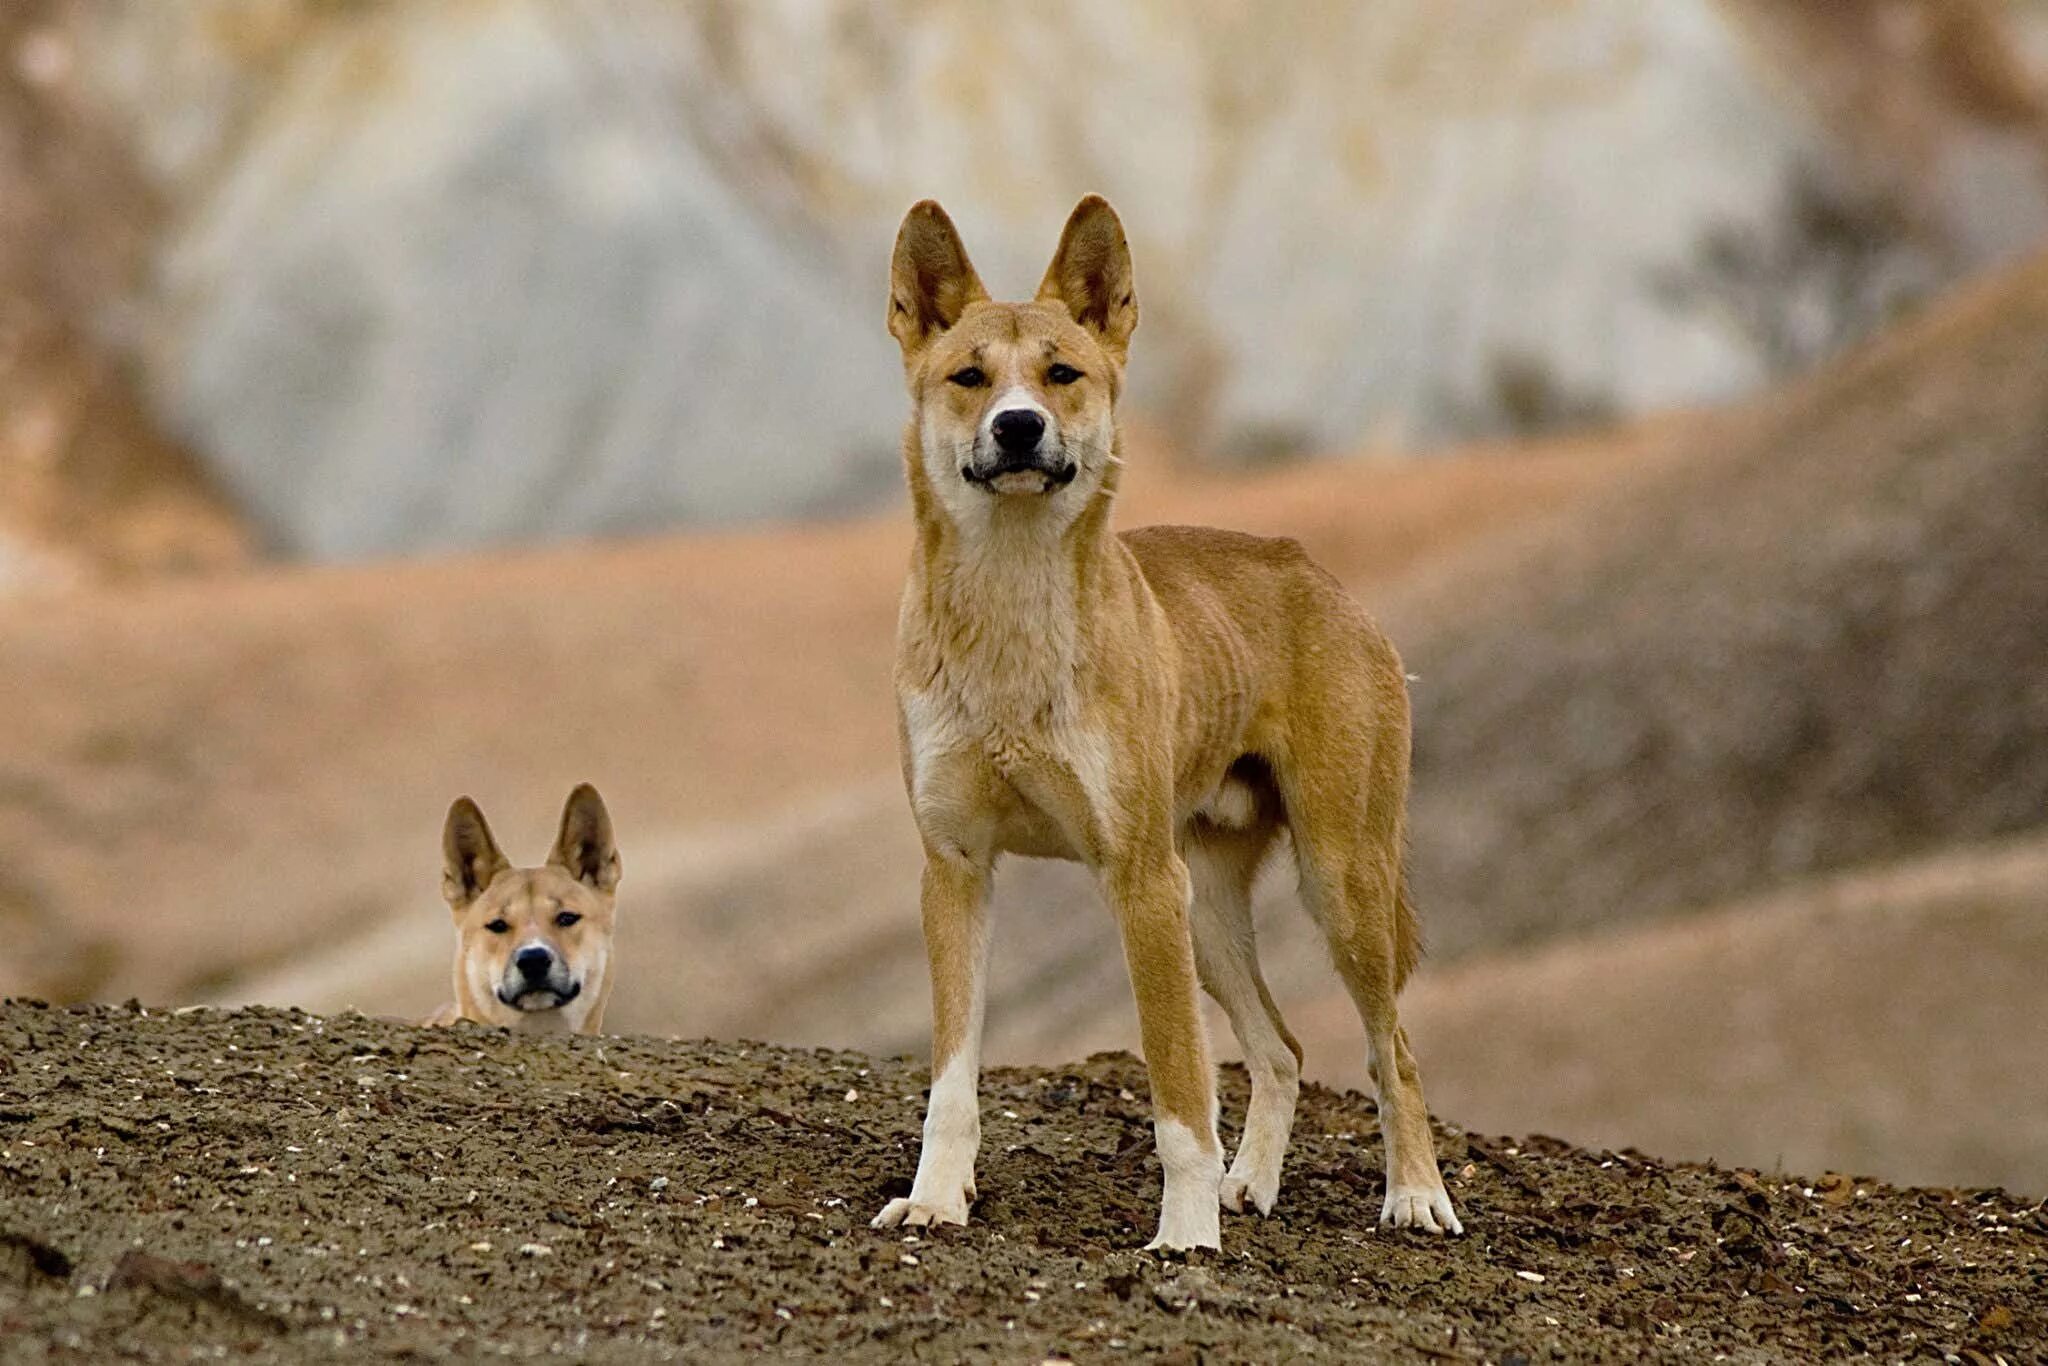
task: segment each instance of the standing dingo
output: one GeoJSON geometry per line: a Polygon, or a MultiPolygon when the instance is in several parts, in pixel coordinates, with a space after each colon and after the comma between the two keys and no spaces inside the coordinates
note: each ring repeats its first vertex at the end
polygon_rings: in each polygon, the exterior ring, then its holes
{"type": "Polygon", "coordinates": [[[1218,1247],[1221,1204],[1271,1212],[1299,1089],[1299,1048],[1273,1005],[1255,958],[1249,894],[1262,858],[1289,832],[1303,892],[1364,1021],[1381,1113],[1388,1181],[1381,1223],[1461,1233],[1436,1163],[1417,1067],[1396,1017],[1396,996],[1420,951],[1403,872],[1410,711],[1399,657],[1365,613],[1292,542],[1196,528],[1109,529],[1121,458],[1115,406],[1138,313],[1126,235],[1108,203],[1090,196],[1075,209],[1033,302],[992,303],[946,213],[928,200],[908,212],[893,251],[889,328],[901,345],[912,406],[904,448],[916,540],[901,609],[895,670],[903,772],[926,857],[921,899],[934,1011],[933,1079],[914,1189],[875,1217],[876,1227],[966,1222],[980,1132],[977,1091],[989,941],[986,900],[1000,853],[1079,859],[1092,869],[1116,917],[1137,1004],[1165,1188],[1155,1247],[1218,1247]],[[1253,1087],[1242,1142],[1226,1175],[1216,1133],[1214,1079],[1196,992],[1198,980],[1225,1009],[1247,1057],[1253,1087]]]}

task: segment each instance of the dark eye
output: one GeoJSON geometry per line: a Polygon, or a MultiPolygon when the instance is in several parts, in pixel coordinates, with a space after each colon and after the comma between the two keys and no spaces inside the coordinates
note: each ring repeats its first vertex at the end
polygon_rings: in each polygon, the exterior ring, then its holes
{"type": "Polygon", "coordinates": [[[565,928],[573,926],[583,918],[579,913],[565,910],[558,913],[555,918],[555,923],[558,927],[565,928]]]}
{"type": "Polygon", "coordinates": [[[987,381],[984,373],[979,367],[969,366],[952,373],[948,378],[949,382],[967,388],[982,387],[987,381]]]}
{"type": "Polygon", "coordinates": [[[502,918],[496,918],[486,923],[484,928],[494,934],[504,934],[508,932],[510,927],[508,922],[502,918]]]}
{"type": "Polygon", "coordinates": [[[1071,366],[1064,363],[1055,363],[1048,369],[1047,376],[1049,382],[1058,385],[1070,385],[1083,377],[1083,373],[1071,366]]]}

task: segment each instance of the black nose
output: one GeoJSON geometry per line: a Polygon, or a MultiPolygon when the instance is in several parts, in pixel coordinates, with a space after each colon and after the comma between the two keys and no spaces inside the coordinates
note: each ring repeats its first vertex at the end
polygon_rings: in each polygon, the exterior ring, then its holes
{"type": "Polygon", "coordinates": [[[1026,454],[1036,450],[1046,427],[1043,417],[1033,410],[1020,408],[1002,411],[995,416],[991,425],[991,433],[998,447],[1008,454],[1026,454]]]}
{"type": "Polygon", "coordinates": [[[535,946],[520,950],[515,956],[514,963],[521,975],[529,982],[540,982],[545,980],[549,974],[553,963],[553,955],[546,948],[535,946]]]}

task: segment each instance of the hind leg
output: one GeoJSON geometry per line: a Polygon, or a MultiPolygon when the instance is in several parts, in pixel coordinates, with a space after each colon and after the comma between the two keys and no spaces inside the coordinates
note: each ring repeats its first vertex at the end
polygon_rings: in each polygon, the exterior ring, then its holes
{"type": "Polygon", "coordinates": [[[1306,901],[1325,933],[1337,968],[1362,1018],[1369,1046],[1369,1067],[1376,1086],[1386,1164],[1387,1188],[1380,1223],[1450,1234],[1463,1232],[1438,1169],[1417,1065],[1398,1022],[1396,1003],[1415,932],[1401,894],[1399,798],[1405,788],[1405,768],[1377,774],[1374,789],[1393,810],[1367,814],[1364,790],[1349,785],[1352,772],[1334,764],[1291,789],[1289,812],[1306,901]]]}
{"type": "Polygon", "coordinates": [[[1421,1227],[1431,1231],[1462,1234],[1464,1230],[1452,1204],[1435,1158],[1419,1081],[1419,1072],[1404,1029],[1396,1028],[1394,1032],[1395,1061],[1402,1085],[1411,1096],[1411,1107],[1420,1117],[1420,1149],[1411,1146],[1411,1151],[1422,1151],[1429,1157],[1425,1167],[1397,1188],[1390,1180],[1389,1194],[1383,1206],[1381,1222],[1398,1227],[1421,1227]]]}
{"type": "Polygon", "coordinates": [[[1418,1068],[1398,1022],[1395,998],[1398,989],[1395,880],[1384,868],[1366,868],[1304,870],[1304,885],[1326,933],[1336,965],[1365,1025],[1369,1049],[1369,1065],[1376,1087],[1385,1158],[1387,1189],[1380,1217],[1381,1224],[1461,1234],[1462,1230],[1438,1170],[1418,1068]]]}
{"type": "Polygon", "coordinates": [[[1213,832],[1191,836],[1183,852],[1193,884],[1192,927],[1196,967],[1203,986],[1226,1012],[1244,1054],[1252,1088],[1241,1142],[1221,1185],[1221,1203],[1232,1211],[1242,1211],[1247,1201],[1263,1215],[1273,1209],[1299,1091],[1301,1053],[1272,1000],[1257,963],[1250,897],[1259,862],[1273,835],[1270,829],[1255,832],[1213,832]]]}
{"type": "Polygon", "coordinates": [[[1393,1027],[1391,1044],[1374,1044],[1372,1063],[1387,1150],[1388,1188],[1379,1222],[1395,1227],[1415,1227],[1438,1233],[1463,1234],[1463,1228],[1452,1204],[1435,1157],[1416,1064],[1403,1029],[1393,1027]],[[1389,1096],[1398,1096],[1398,1114],[1391,1108],[1389,1096]],[[1394,1059],[1391,1069],[1382,1060],[1390,1051],[1394,1059]],[[1389,1070],[1395,1073],[1391,1083],[1384,1078],[1389,1070]]]}

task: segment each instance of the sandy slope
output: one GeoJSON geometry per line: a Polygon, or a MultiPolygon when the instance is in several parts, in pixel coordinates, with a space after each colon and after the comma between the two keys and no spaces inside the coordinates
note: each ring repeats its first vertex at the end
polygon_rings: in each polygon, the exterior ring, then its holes
{"type": "Polygon", "coordinates": [[[1719,902],[1795,878],[2035,828],[2048,818],[2048,489],[2048,254],[1968,288],[1732,422],[1674,459],[1618,483],[1520,543],[1498,541],[1444,561],[1384,609],[1418,674],[1415,861],[1436,942],[1447,951],[1719,902]]]}
{"type": "MultiPolygon", "coordinates": [[[[1799,886],[1697,917],[1449,964],[1419,978],[1407,1011],[1431,1062],[1431,1103],[1481,1128],[1513,1123],[1666,1154],[1803,1170],[1821,1162],[1931,1184],[1997,1184],[2048,1195],[2048,1088],[2041,1084],[2048,1015],[2041,975],[2048,962],[2048,840],[1969,848],[1799,886]]],[[[1310,1043],[1356,1036],[1348,1005],[1329,996],[1298,1015],[1310,1043]]],[[[1364,1080],[1357,1065],[1323,1072],[1334,1081],[1364,1080]]]]}
{"type": "MultiPolygon", "coordinates": [[[[774,833],[845,808],[850,786],[891,851],[904,847],[887,670],[907,529],[894,516],[871,524],[728,534],[497,558],[295,572],[0,604],[0,909],[22,950],[0,965],[0,990],[178,999],[234,991],[253,970],[348,962],[344,998],[375,1010],[414,1011],[439,990],[444,922],[437,898],[439,820],[458,791],[477,795],[515,857],[539,858],[563,795],[576,780],[596,779],[613,805],[624,842],[628,914],[653,931],[675,930],[678,962],[717,957],[709,943],[755,952],[764,939],[799,954],[822,929],[794,889],[762,888],[750,936],[725,937],[674,918],[717,914],[707,896],[734,865],[810,871],[774,833]]],[[[1356,581],[1369,581],[1554,506],[1660,445],[1657,433],[1592,446],[1404,465],[1317,465],[1240,482],[1173,470],[1154,452],[1136,450],[1128,521],[1192,517],[1299,534],[1356,581]]],[[[868,901],[845,873],[862,863],[816,867],[866,931],[903,906],[884,886],[868,901]]],[[[640,1024],[693,1028],[667,997],[640,1024]]]]}

